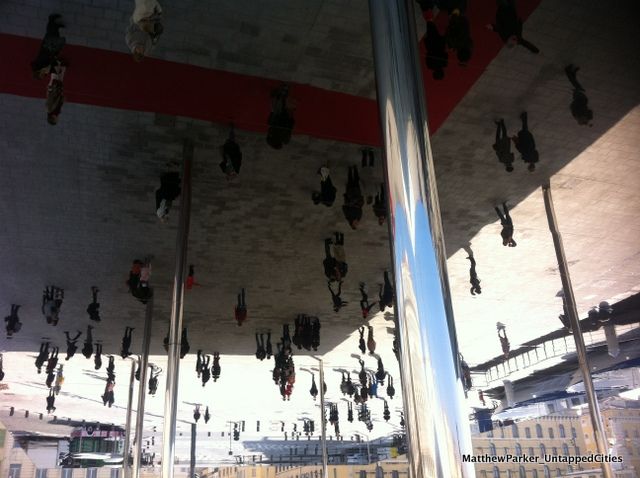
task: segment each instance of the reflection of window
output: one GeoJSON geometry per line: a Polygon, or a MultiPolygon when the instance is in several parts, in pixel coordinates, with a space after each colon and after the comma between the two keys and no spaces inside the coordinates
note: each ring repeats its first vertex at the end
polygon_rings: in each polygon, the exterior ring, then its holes
{"type": "Polygon", "coordinates": [[[482,470],[481,473],[481,478],[487,478],[487,474],[485,470],[482,470]]]}
{"type": "Polygon", "coordinates": [[[571,428],[572,438],[577,438],[577,433],[575,428],[573,427],[571,428]]]}
{"type": "Polygon", "coordinates": [[[549,427],[548,430],[549,438],[553,439],[554,437],[554,431],[552,427],[549,427]]]}
{"type": "Polygon", "coordinates": [[[560,468],[557,468],[556,471],[556,475],[557,477],[561,477],[562,476],[562,472],[560,468]]]}
{"type": "Polygon", "coordinates": [[[392,470],[391,474],[391,478],[399,478],[399,471],[395,470],[392,470]]]}
{"type": "Polygon", "coordinates": [[[552,454],[554,455],[558,455],[558,452],[557,447],[552,447],[552,454]]]}
{"type": "Polygon", "coordinates": [[[534,449],[533,447],[529,447],[528,450],[529,455],[532,455],[530,456],[534,455],[534,449]]]}
{"type": "Polygon", "coordinates": [[[512,427],[512,434],[513,438],[519,438],[519,432],[518,428],[516,424],[513,424],[512,427]]]}
{"type": "Polygon", "coordinates": [[[565,443],[562,445],[563,455],[568,455],[569,453],[568,445],[565,443]]]}
{"type": "Polygon", "coordinates": [[[21,464],[10,464],[8,478],[20,478],[21,464]]]}
{"type": "Polygon", "coordinates": [[[73,469],[71,468],[64,468],[62,469],[61,478],[73,478],[73,469]]]}
{"type": "Polygon", "coordinates": [[[544,478],[550,478],[550,470],[548,466],[546,465],[544,465],[544,478]]]}
{"type": "Polygon", "coordinates": [[[500,472],[497,466],[494,466],[493,469],[493,478],[500,478],[500,472]]]}
{"type": "Polygon", "coordinates": [[[533,469],[532,472],[532,478],[538,478],[538,471],[535,469],[533,469]]]}
{"type": "Polygon", "coordinates": [[[38,468],[40,469],[36,469],[36,471],[35,478],[47,478],[47,469],[45,468],[38,468]]]}
{"type": "Polygon", "coordinates": [[[580,448],[577,446],[575,446],[575,455],[580,455],[580,448]]]}
{"type": "Polygon", "coordinates": [[[496,456],[496,448],[494,444],[492,442],[489,446],[489,452],[491,456],[496,456]]]}
{"type": "Polygon", "coordinates": [[[540,451],[540,455],[544,455],[546,452],[546,448],[544,444],[542,442],[539,446],[540,451]]]}
{"type": "Polygon", "coordinates": [[[86,478],[97,478],[97,468],[87,468],[86,473],[86,478]]]}
{"type": "Polygon", "coordinates": [[[365,478],[367,477],[367,473],[366,470],[360,470],[359,475],[360,478],[365,478]]]}
{"type": "Polygon", "coordinates": [[[110,478],[119,478],[120,472],[119,474],[120,470],[119,468],[112,468],[110,472],[110,478]]]}
{"type": "Polygon", "coordinates": [[[516,443],[515,448],[515,454],[518,456],[522,455],[522,449],[520,444],[518,443],[516,443]]]}
{"type": "Polygon", "coordinates": [[[525,466],[520,466],[519,469],[519,478],[526,478],[526,471],[524,467],[525,466]]]}
{"type": "Polygon", "coordinates": [[[539,424],[537,424],[536,427],[536,434],[537,438],[541,438],[543,437],[542,426],[539,424]]]}
{"type": "Polygon", "coordinates": [[[561,438],[565,438],[566,434],[565,433],[565,429],[563,425],[561,423],[559,426],[559,435],[561,438]]]}
{"type": "Polygon", "coordinates": [[[526,427],[525,430],[525,437],[527,438],[531,438],[531,431],[529,427],[526,427]]]}

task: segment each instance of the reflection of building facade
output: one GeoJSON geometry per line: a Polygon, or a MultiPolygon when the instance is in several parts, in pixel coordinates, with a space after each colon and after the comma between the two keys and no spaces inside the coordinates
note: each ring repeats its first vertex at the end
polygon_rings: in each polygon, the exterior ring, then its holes
{"type": "MultiPolygon", "coordinates": [[[[599,475],[599,465],[595,463],[572,464],[551,462],[543,463],[543,456],[588,455],[597,453],[595,443],[588,413],[581,415],[571,411],[567,411],[560,414],[519,421],[473,436],[473,452],[475,456],[501,457],[507,455],[521,456],[525,455],[541,457],[537,463],[475,463],[477,478],[544,478],[560,476],[594,478],[599,475]]],[[[610,454],[623,457],[623,464],[611,463],[617,477],[637,476],[635,471],[640,469],[640,402],[611,398],[604,401],[601,406],[606,435],[611,441],[610,454]]]]}
{"type": "MultiPolygon", "coordinates": [[[[205,470],[200,478],[322,478],[322,469],[321,465],[291,466],[256,465],[252,466],[231,466],[205,470]]],[[[328,478],[408,478],[408,463],[405,456],[395,460],[389,460],[367,465],[328,465],[328,478]]]]}
{"type": "MultiPolygon", "coordinates": [[[[612,454],[622,456],[624,464],[628,467],[632,467],[640,473],[640,401],[626,400],[618,398],[611,398],[602,402],[601,411],[606,435],[610,441],[610,449],[612,454]]],[[[596,445],[590,425],[590,417],[588,411],[580,419],[582,426],[586,448],[589,453],[595,453],[596,445]]]]}

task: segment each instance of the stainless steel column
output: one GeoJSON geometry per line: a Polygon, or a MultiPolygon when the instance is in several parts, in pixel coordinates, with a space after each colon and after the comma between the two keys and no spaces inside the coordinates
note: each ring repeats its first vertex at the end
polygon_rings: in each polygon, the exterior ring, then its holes
{"type": "Polygon", "coordinates": [[[129,462],[128,462],[130,442],[131,432],[131,427],[132,411],[134,387],[135,378],[136,360],[134,359],[131,363],[131,367],[129,387],[127,406],[123,451],[123,478],[129,478],[129,462]]]}
{"type": "Polygon", "coordinates": [[[325,407],[324,375],[323,360],[319,359],[320,402],[321,412],[321,418],[320,422],[321,426],[321,439],[322,461],[322,478],[328,478],[328,457],[326,439],[325,407]]]}
{"type": "Polygon", "coordinates": [[[152,294],[146,305],[144,329],[142,351],[140,356],[139,365],[140,374],[138,392],[138,401],[136,421],[136,440],[134,448],[133,478],[139,478],[141,463],[145,407],[149,351],[152,330],[153,312],[153,307],[154,299],[152,294]]]}
{"type": "Polygon", "coordinates": [[[191,423],[191,437],[190,460],[190,471],[189,478],[195,478],[196,453],[196,423],[191,423]]]}
{"type": "Polygon", "coordinates": [[[399,328],[402,388],[405,411],[411,478],[444,478],[475,477],[472,464],[462,462],[462,453],[472,453],[469,424],[463,409],[463,391],[460,374],[459,359],[446,265],[446,257],[433,162],[430,147],[424,95],[412,0],[369,0],[373,48],[380,119],[385,148],[385,165],[389,203],[390,232],[395,274],[397,323],[399,328]]]}
{"type": "Polygon", "coordinates": [[[191,194],[191,167],[194,147],[192,141],[185,139],[183,147],[182,183],[180,201],[179,226],[177,231],[175,266],[170,327],[169,334],[167,374],[165,398],[163,436],[162,471],[162,478],[173,478],[175,450],[176,425],[181,337],[183,317],[184,282],[187,259],[187,252],[190,216],[191,194]]]}
{"type": "MultiPolygon", "coordinates": [[[[558,229],[550,186],[548,183],[542,187],[546,212],[549,226],[552,236],[563,288],[566,311],[576,346],[576,351],[580,369],[582,373],[585,391],[589,404],[590,417],[593,428],[598,453],[607,455],[608,451],[608,444],[594,386],[592,380],[586,348],[580,326],[576,303],[562,240],[558,229]]],[[[614,478],[610,463],[601,463],[604,478],[614,478]]]]}

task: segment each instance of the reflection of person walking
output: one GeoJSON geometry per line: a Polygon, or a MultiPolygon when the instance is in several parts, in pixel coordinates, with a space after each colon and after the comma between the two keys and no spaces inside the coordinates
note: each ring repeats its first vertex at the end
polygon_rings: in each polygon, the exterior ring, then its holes
{"type": "Polygon", "coordinates": [[[92,332],[93,327],[91,325],[87,326],[87,331],[83,349],[82,350],[82,354],[88,359],[90,359],[93,353],[93,349],[92,332]]]}
{"type": "Polygon", "coordinates": [[[247,308],[245,300],[245,290],[243,287],[237,297],[237,304],[234,311],[235,318],[238,326],[242,326],[243,322],[247,319],[247,308]]]}
{"type": "Polygon", "coordinates": [[[476,262],[472,254],[466,258],[470,261],[470,282],[471,286],[470,291],[471,295],[481,294],[480,280],[479,279],[476,272],[476,262]]]}
{"type": "Polygon", "coordinates": [[[375,215],[378,219],[378,224],[382,226],[385,222],[387,217],[387,203],[385,187],[384,182],[380,186],[380,191],[376,194],[372,208],[375,215]]]}
{"type": "Polygon", "coordinates": [[[100,305],[98,302],[98,295],[99,289],[95,286],[91,286],[92,296],[92,302],[88,306],[86,310],[89,315],[90,320],[100,322],[100,313],[99,311],[100,305]]]}
{"type": "Polygon", "coordinates": [[[315,205],[322,204],[328,207],[332,206],[335,200],[337,190],[333,184],[330,175],[330,171],[327,165],[324,165],[317,171],[321,178],[320,187],[320,192],[312,192],[312,199],[315,205]]]}
{"type": "Polygon", "coordinates": [[[125,40],[133,56],[134,60],[138,62],[148,55],[158,40],[163,31],[162,18],[162,9],[157,0],[135,0],[135,8],[133,13],[125,36],[125,40]]]}
{"type": "Polygon", "coordinates": [[[56,125],[58,121],[58,116],[60,115],[62,106],[64,102],[64,84],[63,84],[66,67],[63,66],[59,60],[57,63],[51,67],[51,72],[50,81],[47,88],[46,106],[47,112],[47,120],[49,124],[56,125]]]}
{"type": "Polygon", "coordinates": [[[513,170],[514,155],[511,151],[511,140],[508,136],[505,123],[503,119],[499,119],[496,123],[496,133],[495,142],[493,146],[499,161],[504,164],[507,172],[512,172],[513,170]]]}
{"type": "Polygon", "coordinates": [[[535,169],[535,165],[539,160],[539,154],[536,148],[534,137],[528,128],[528,116],[526,112],[522,112],[520,116],[522,121],[522,127],[517,136],[512,137],[517,149],[521,154],[522,160],[526,163],[528,163],[528,170],[532,173],[535,169]]]}
{"type": "Polygon", "coordinates": [[[499,337],[501,346],[505,359],[508,359],[510,351],[510,344],[506,332],[506,326],[498,321],[497,325],[498,337],[499,337]]]}
{"type": "Polygon", "coordinates": [[[504,213],[504,215],[497,206],[495,210],[500,219],[502,227],[501,236],[503,240],[503,246],[514,247],[517,245],[513,238],[514,228],[512,220],[509,214],[509,210],[505,201],[502,205],[504,213]]]}
{"type": "Polygon", "coordinates": [[[362,218],[362,207],[364,204],[364,197],[361,191],[360,184],[360,180],[357,166],[350,166],[348,172],[348,180],[346,186],[346,191],[344,195],[344,204],[342,208],[344,215],[352,229],[357,229],[359,223],[362,218]]]}

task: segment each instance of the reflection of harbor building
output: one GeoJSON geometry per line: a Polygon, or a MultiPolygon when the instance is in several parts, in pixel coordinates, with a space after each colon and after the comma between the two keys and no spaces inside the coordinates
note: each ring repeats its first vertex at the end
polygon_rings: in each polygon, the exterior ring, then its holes
{"type": "MultiPolygon", "coordinates": [[[[492,430],[476,434],[473,438],[473,452],[475,456],[487,456],[524,455],[543,456],[588,455],[596,453],[595,443],[588,413],[570,410],[565,410],[560,413],[527,420],[522,420],[515,422],[506,421],[492,430]]],[[[609,398],[604,401],[601,406],[607,436],[610,441],[610,454],[622,456],[623,464],[612,464],[617,477],[637,476],[635,471],[640,469],[640,402],[615,398],[609,398]]],[[[600,469],[598,465],[593,463],[578,464],[556,463],[542,463],[542,457],[539,463],[475,463],[477,478],[491,478],[508,477],[517,478],[543,478],[560,476],[599,476],[600,469]],[[589,471],[583,475],[578,472],[589,471]]]]}
{"type": "MultiPolygon", "coordinates": [[[[322,467],[318,465],[295,466],[273,465],[253,465],[249,466],[232,466],[209,469],[204,470],[200,478],[322,478],[322,467]]],[[[392,460],[385,460],[371,464],[347,465],[328,465],[328,478],[408,478],[408,463],[405,456],[392,460]]]]}
{"type": "Polygon", "coordinates": [[[124,432],[123,428],[111,425],[93,424],[85,424],[72,430],[69,445],[69,453],[64,459],[62,464],[66,467],[98,467],[106,465],[116,465],[122,463],[124,432]]]}
{"type": "MultiPolygon", "coordinates": [[[[625,466],[632,467],[640,474],[640,401],[626,400],[618,398],[611,398],[604,401],[601,405],[601,410],[606,434],[609,439],[611,454],[623,456],[625,466]]],[[[589,423],[589,414],[587,410],[580,418],[584,435],[586,450],[590,453],[595,453],[595,441],[589,423]]]]}

